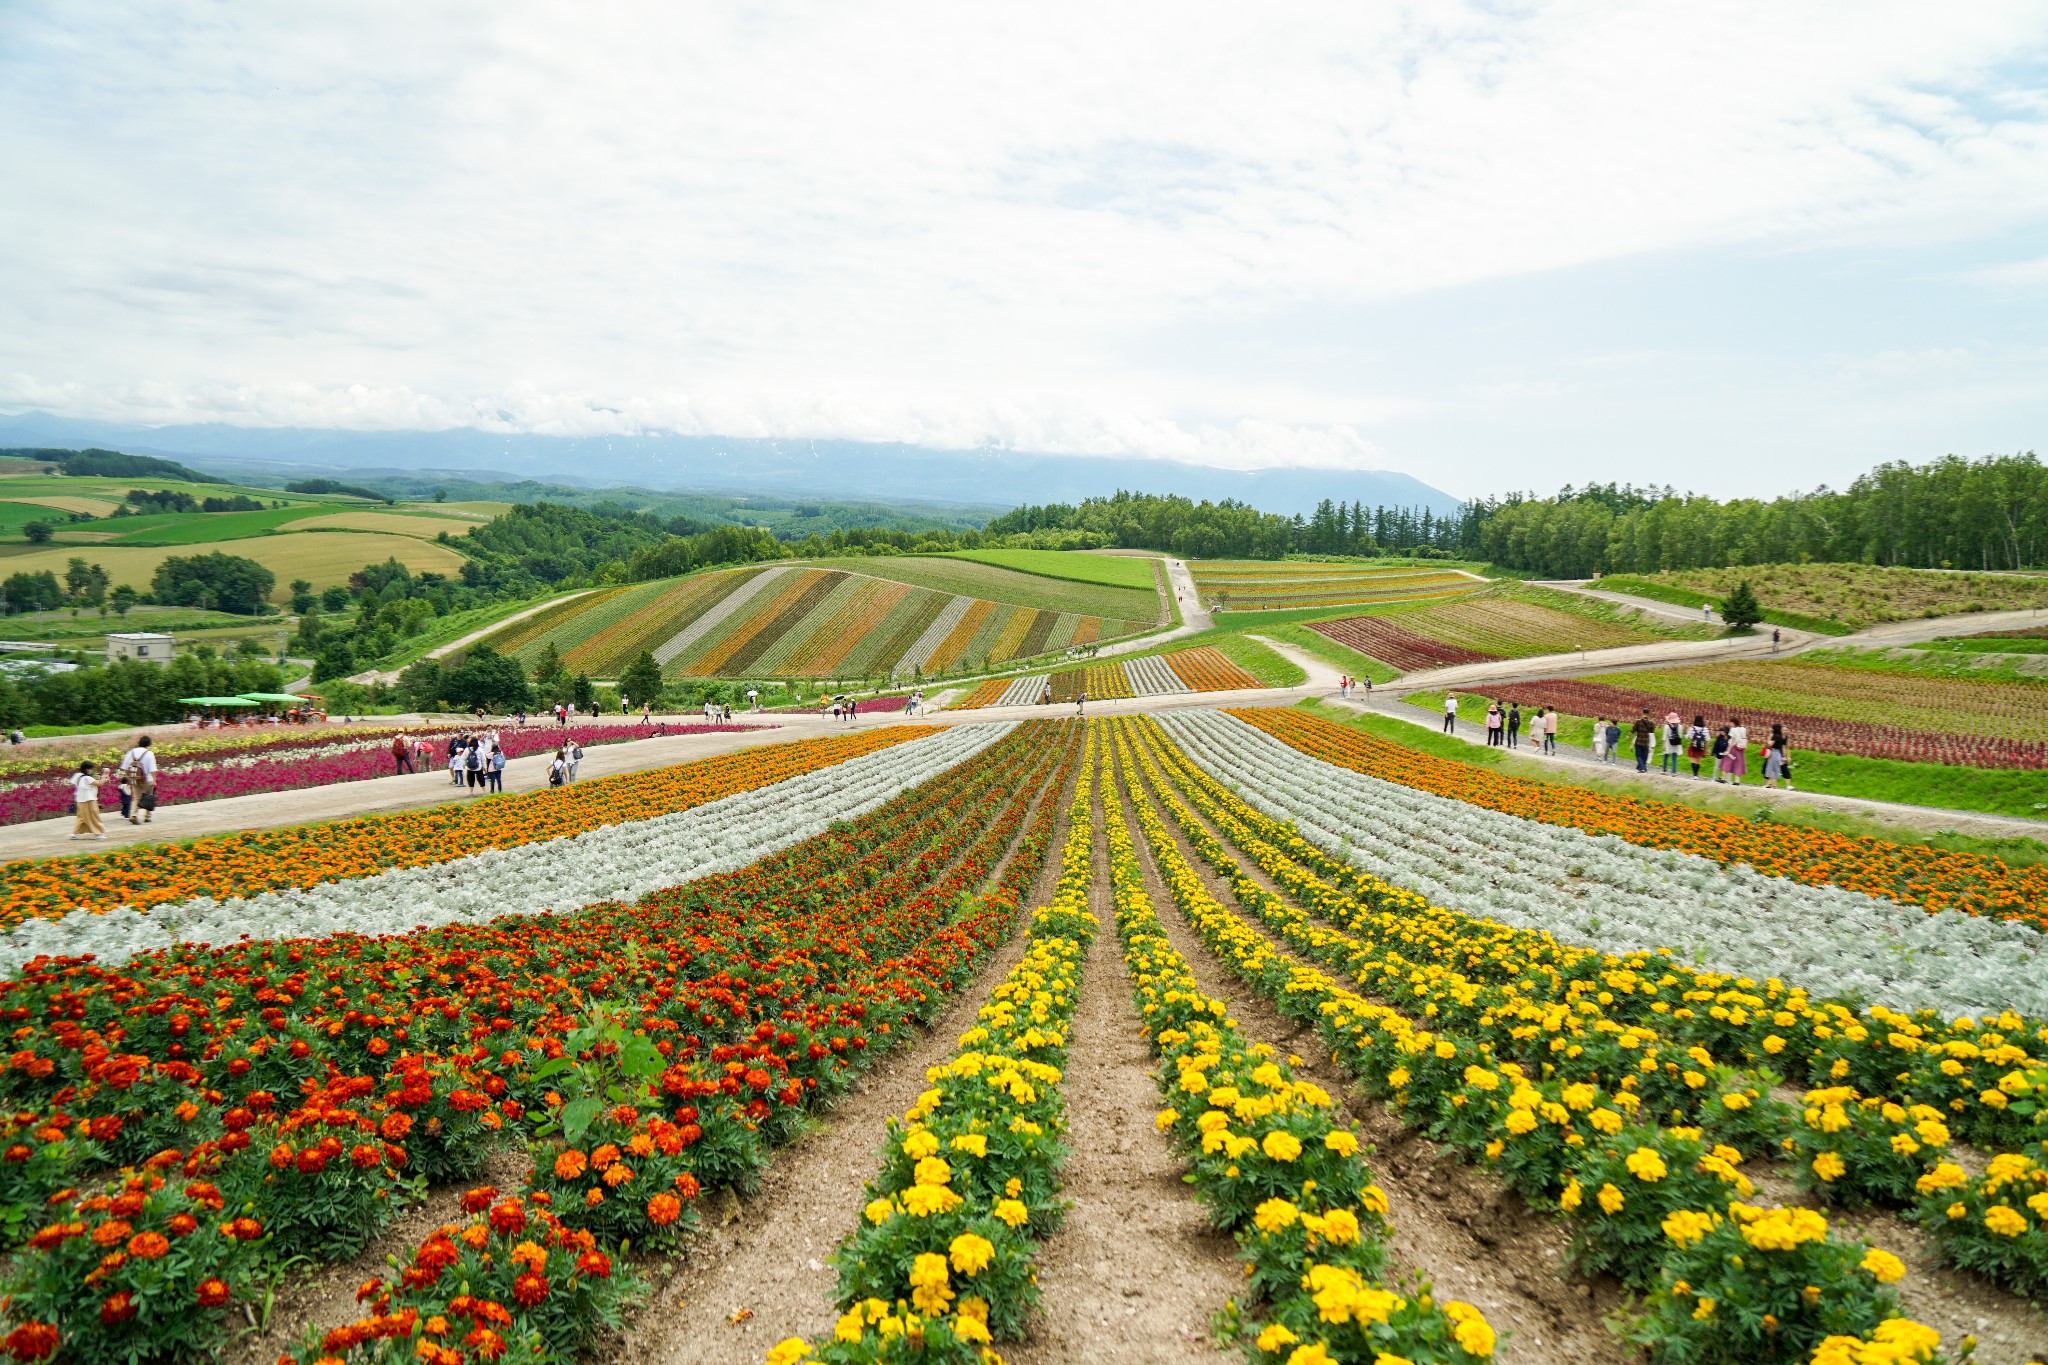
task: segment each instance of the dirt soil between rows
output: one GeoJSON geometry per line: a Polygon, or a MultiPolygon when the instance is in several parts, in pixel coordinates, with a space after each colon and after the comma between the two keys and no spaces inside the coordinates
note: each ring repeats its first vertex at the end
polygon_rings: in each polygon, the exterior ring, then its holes
{"type": "MultiPolygon", "coordinates": [[[[1532,1209],[1489,1173],[1469,1165],[1407,1127],[1378,1101],[1354,1090],[1343,1073],[1323,1057],[1318,1036],[1284,1017],[1265,997],[1235,979],[1182,917],[1133,819],[1133,831],[1151,895],[1168,936],[1207,992],[1229,1001],[1241,1030],[1287,1054],[1294,1072],[1339,1096],[1370,1148],[1371,1165],[1388,1200],[1394,1269],[1432,1280],[1437,1294],[1474,1303],[1502,1336],[1499,1356],[1529,1365],[1624,1365],[1638,1356],[1604,1327],[1604,1317],[1625,1304],[1623,1290],[1610,1276],[1591,1279],[1572,1274],[1565,1260],[1567,1237],[1562,1225],[1532,1209]]],[[[1193,852],[1167,821],[1182,856],[1220,903],[1234,904],[1229,888],[1193,852]]],[[[1246,861],[1239,865],[1269,890],[1285,895],[1246,861]]],[[[1274,950],[1298,963],[1303,960],[1267,935],[1274,950]]],[[[1263,925],[1240,915],[1250,928],[1263,934],[1263,925]]]]}

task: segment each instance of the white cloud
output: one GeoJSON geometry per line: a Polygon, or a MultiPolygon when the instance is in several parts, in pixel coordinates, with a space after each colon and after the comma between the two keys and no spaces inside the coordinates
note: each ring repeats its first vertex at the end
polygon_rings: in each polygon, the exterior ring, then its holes
{"type": "Polygon", "coordinates": [[[124,6],[32,0],[0,12],[0,371],[17,373],[0,400],[145,421],[832,436],[1172,457],[1221,464],[1384,462],[1373,428],[1448,401],[1381,382],[1368,346],[1342,379],[1214,375],[1173,361],[1170,343],[1312,303],[1367,302],[1618,258],[1735,243],[1937,242],[2048,218],[2048,144],[2040,95],[2009,64],[2048,45],[2048,10],[2013,0],[1948,9],[1937,24],[1912,0],[1712,6],[1420,3],[1275,10],[1217,5],[552,6],[124,6]]]}

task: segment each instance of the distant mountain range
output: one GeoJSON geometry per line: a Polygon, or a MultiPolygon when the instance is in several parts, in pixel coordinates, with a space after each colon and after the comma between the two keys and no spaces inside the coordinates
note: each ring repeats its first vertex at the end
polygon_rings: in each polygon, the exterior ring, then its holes
{"type": "Polygon", "coordinates": [[[589,438],[497,434],[467,428],[432,432],[367,432],[297,428],[263,429],[214,424],[141,427],[28,413],[0,417],[0,446],[91,446],[176,459],[216,473],[268,468],[334,474],[371,470],[449,470],[594,487],[618,485],[727,494],[751,492],[964,504],[1000,509],[1023,503],[1071,502],[1124,489],[1213,500],[1231,498],[1270,512],[1308,514],[1320,499],[1456,511],[1461,500],[1403,473],[1295,468],[1235,471],[1161,460],[1043,455],[988,449],[947,451],[900,444],[657,435],[589,438]]]}

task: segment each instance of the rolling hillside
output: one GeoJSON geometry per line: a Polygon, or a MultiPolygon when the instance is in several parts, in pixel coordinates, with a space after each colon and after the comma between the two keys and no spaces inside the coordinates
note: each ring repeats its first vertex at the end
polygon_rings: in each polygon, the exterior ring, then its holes
{"type": "Polygon", "coordinates": [[[602,590],[569,600],[487,637],[486,643],[531,664],[551,642],[572,672],[614,678],[643,650],[651,652],[669,675],[681,677],[915,677],[973,670],[1157,628],[1156,591],[1054,579],[974,562],[909,557],[770,564],[602,590]]]}
{"type": "Polygon", "coordinates": [[[0,576],[48,570],[61,576],[74,556],[105,567],[112,582],[146,589],[158,564],[167,557],[220,551],[255,560],[276,574],[273,602],[287,601],[292,579],[307,579],[318,589],[343,582],[364,565],[394,558],[416,572],[458,573],[464,557],[437,538],[466,536],[493,514],[486,506],[423,505],[390,507],[347,496],[301,494],[221,483],[200,483],[145,475],[111,477],[60,475],[27,461],[8,461],[0,470],[0,576]],[[243,499],[244,511],[155,510],[128,497],[132,489],[192,499],[243,499]],[[38,520],[51,528],[51,538],[41,545],[27,541],[25,527],[38,520]]]}

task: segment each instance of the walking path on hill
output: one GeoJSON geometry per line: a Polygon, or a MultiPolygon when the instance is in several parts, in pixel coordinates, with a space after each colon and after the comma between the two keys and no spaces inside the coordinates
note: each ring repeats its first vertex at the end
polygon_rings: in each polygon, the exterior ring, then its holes
{"type": "MultiPolygon", "coordinates": [[[[1794,789],[1766,789],[1751,783],[1738,790],[1764,807],[1783,804],[1840,810],[1926,833],[1955,832],[1984,838],[2021,838],[2048,841],[2048,821],[1901,804],[1794,789]]],[[[1403,721],[1433,732],[1441,732],[1441,713],[1406,704],[1402,697],[1414,689],[1391,684],[1375,687],[1370,705],[1357,695],[1343,700],[1335,695],[1335,675],[1309,655],[1280,641],[1264,640],[1267,645],[1310,671],[1310,685],[1294,692],[1308,692],[1326,702],[1403,721]],[[1318,667],[1328,674],[1328,683],[1319,687],[1318,667]]],[[[1631,754],[1624,755],[1629,761],[1610,765],[1594,761],[1590,751],[1561,744],[1557,754],[1548,758],[1525,746],[1511,752],[1538,764],[1566,764],[1573,779],[1592,778],[1604,783],[1668,783],[1679,793],[1734,793],[1737,788],[1716,786],[1712,781],[1695,782],[1688,774],[1669,778],[1653,767],[1648,774],[1635,773],[1631,754]]],[[[1485,747],[1483,727],[1460,721],[1455,738],[1477,747],[1485,747]]]]}
{"type": "MultiPolygon", "coordinates": [[[[103,841],[70,840],[72,820],[67,816],[0,827],[0,861],[95,851],[130,844],[177,841],[208,835],[386,813],[440,804],[446,801],[480,799],[483,789],[454,788],[445,768],[430,767],[422,772],[309,788],[178,804],[173,797],[157,810],[153,822],[134,826],[119,818],[117,806],[104,813],[108,838],[103,841]]],[[[691,733],[687,722],[673,728],[671,735],[586,747],[578,780],[643,770],[829,732],[831,723],[782,717],[756,731],[691,733]]],[[[552,750],[507,761],[504,786],[508,792],[544,788],[552,750]]]]}
{"type": "MultiPolygon", "coordinates": [[[[421,657],[437,659],[476,642],[505,627],[580,596],[587,595],[589,589],[556,597],[498,620],[447,643],[429,650],[421,657]]],[[[351,676],[349,680],[366,685],[374,681],[393,683],[398,679],[401,670],[373,670],[351,676]]]]}
{"type": "Polygon", "coordinates": [[[1175,594],[1182,619],[1181,624],[1163,632],[1135,637],[1101,646],[1095,654],[1075,663],[1048,666],[1051,671],[1087,663],[1100,658],[1152,650],[1170,641],[1212,629],[1211,615],[1202,607],[1191,575],[1184,560],[1165,558],[1168,581],[1175,594]]]}

